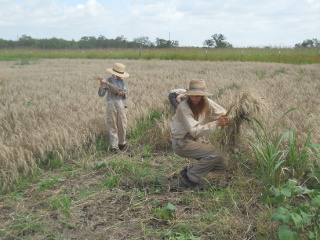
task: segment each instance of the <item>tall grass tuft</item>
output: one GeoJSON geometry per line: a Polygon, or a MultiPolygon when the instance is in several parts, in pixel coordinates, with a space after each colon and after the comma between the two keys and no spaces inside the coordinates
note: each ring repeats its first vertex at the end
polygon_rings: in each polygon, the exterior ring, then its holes
{"type": "Polygon", "coordinates": [[[139,145],[149,145],[153,147],[153,149],[161,149],[163,150],[171,148],[171,130],[170,132],[172,114],[171,110],[168,106],[163,109],[157,108],[159,109],[149,111],[148,115],[141,119],[137,120],[137,123],[136,127],[131,129],[128,134],[130,139],[132,139],[132,144],[139,145]]]}
{"type": "Polygon", "coordinates": [[[285,132],[281,135],[276,135],[274,136],[269,133],[266,128],[262,123],[257,120],[255,120],[259,128],[252,126],[253,133],[249,135],[251,135],[251,139],[247,139],[252,148],[254,154],[257,160],[256,168],[255,170],[257,177],[261,179],[264,183],[272,185],[278,185],[280,181],[280,173],[285,161],[285,158],[288,152],[285,150],[281,150],[281,145],[287,136],[289,134],[285,132]]]}
{"type": "MultiPolygon", "coordinates": [[[[309,132],[305,141],[302,145],[298,143],[295,131],[291,128],[286,128],[282,131],[273,131],[272,129],[268,130],[264,124],[256,119],[254,119],[254,124],[251,125],[253,132],[250,133],[247,140],[252,148],[255,159],[255,173],[266,185],[278,186],[282,184],[292,177],[299,178],[305,177],[306,173],[313,172],[319,158],[319,154],[320,144],[311,144],[311,132],[309,132]]],[[[290,112],[295,109],[291,109],[283,115],[283,117],[290,112]]]]}

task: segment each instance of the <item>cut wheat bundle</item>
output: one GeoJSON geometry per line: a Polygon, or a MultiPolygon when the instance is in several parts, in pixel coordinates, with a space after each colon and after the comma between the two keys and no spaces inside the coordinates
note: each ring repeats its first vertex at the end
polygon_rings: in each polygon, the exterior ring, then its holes
{"type": "MultiPolygon", "coordinates": [[[[109,83],[109,78],[105,83],[110,89],[113,93],[118,94],[119,94],[120,90],[121,91],[123,90],[119,88],[110,82],[109,83]]],[[[104,79],[103,77],[95,76],[94,75],[93,80],[98,80],[100,81],[104,79]]]]}
{"type": "Polygon", "coordinates": [[[219,136],[218,136],[221,146],[225,148],[235,154],[236,148],[236,142],[239,137],[240,133],[240,127],[244,120],[250,121],[250,120],[259,116],[262,117],[264,113],[270,113],[269,109],[263,97],[258,96],[252,92],[248,91],[244,91],[237,95],[235,99],[228,109],[226,115],[231,117],[228,126],[222,127],[219,136]]]}

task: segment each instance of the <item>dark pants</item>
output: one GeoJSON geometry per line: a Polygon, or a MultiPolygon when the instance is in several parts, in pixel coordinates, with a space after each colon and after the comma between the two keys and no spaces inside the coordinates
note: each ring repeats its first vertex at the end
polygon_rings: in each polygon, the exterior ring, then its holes
{"type": "Polygon", "coordinates": [[[198,183],[200,179],[204,178],[209,172],[216,170],[220,170],[227,169],[228,165],[228,161],[224,158],[219,150],[215,148],[210,144],[200,143],[202,142],[197,142],[186,137],[187,138],[180,139],[172,138],[172,146],[175,153],[180,156],[186,158],[190,158],[198,160],[192,167],[188,169],[187,175],[191,181],[198,183]]]}
{"type": "Polygon", "coordinates": [[[176,110],[179,104],[176,99],[176,94],[174,93],[170,93],[169,96],[169,100],[174,109],[174,112],[176,112],[176,110]]]}

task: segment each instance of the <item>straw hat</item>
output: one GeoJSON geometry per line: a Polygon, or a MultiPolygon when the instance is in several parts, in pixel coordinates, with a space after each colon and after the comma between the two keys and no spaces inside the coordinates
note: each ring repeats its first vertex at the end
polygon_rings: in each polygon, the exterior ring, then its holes
{"type": "Polygon", "coordinates": [[[125,78],[129,77],[129,75],[126,71],[125,73],[125,65],[124,65],[120,63],[115,63],[114,67],[112,68],[105,69],[112,74],[120,77],[125,78]]]}
{"type": "Polygon", "coordinates": [[[205,81],[203,80],[195,79],[197,80],[191,80],[190,83],[188,91],[187,90],[186,95],[191,96],[209,96],[213,94],[206,92],[207,89],[205,81]]]}

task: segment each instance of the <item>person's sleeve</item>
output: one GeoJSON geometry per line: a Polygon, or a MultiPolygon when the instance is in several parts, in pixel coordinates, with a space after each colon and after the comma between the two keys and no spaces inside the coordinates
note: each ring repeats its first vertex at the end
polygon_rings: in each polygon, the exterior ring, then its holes
{"type": "Polygon", "coordinates": [[[181,112],[182,110],[180,117],[181,121],[184,126],[188,131],[192,137],[196,138],[212,134],[216,129],[217,127],[215,122],[213,121],[203,125],[204,124],[200,124],[196,119],[195,121],[192,111],[189,109],[180,109],[181,112]]]}
{"type": "Polygon", "coordinates": [[[179,94],[176,99],[178,103],[181,103],[182,101],[182,99],[183,101],[186,96],[186,94],[179,94]]]}
{"type": "Polygon", "coordinates": [[[127,99],[127,87],[126,82],[127,81],[123,80],[123,89],[125,93],[123,97],[124,100],[127,99]]]}
{"type": "Polygon", "coordinates": [[[211,113],[210,119],[212,122],[212,120],[214,121],[220,118],[221,115],[225,115],[227,113],[226,109],[221,106],[215,102],[211,100],[209,100],[211,113]]]}
{"type": "Polygon", "coordinates": [[[102,90],[99,88],[98,89],[98,95],[101,97],[105,96],[107,89],[106,83],[102,90]]]}

